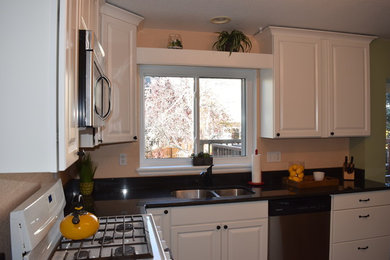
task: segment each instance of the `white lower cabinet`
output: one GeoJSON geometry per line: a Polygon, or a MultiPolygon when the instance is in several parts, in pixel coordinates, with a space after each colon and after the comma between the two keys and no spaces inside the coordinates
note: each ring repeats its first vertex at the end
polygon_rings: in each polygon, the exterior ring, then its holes
{"type": "Polygon", "coordinates": [[[157,227],[161,230],[162,234],[162,239],[169,243],[170,239],[170,208],[168,207],[166,208],[150,208],[146,209],[147,213],[153,214],[153,218],[157,227]]]}
{"type": "Polygon", "coordinates": [[[268,226],[268,218],[261,219],[244,221],[240,221],[224,223],[224,229],[222,232],[222,259],[232,260],[245,259],[267,259],[267,248],[268,232],[267,234],[268,226]]]}
{"type": "Polygon", "coordinates": [[[360,240],[341,243],[334,244],[332,247],[333,252],[332,259],[340,259],[344,260],[348,259],[361,260],[371,260],[390,259],[390,236],[383,236],[385,237],[380,237],[369,239],[360,240]]]}
{"type": "Polygon", "coordinates": [[[172,227],[171,231],[172,237],[172,243],[170,246],[175,259],[196,260],[200,259],[207,260],[221,259],[221,238],[220,234],[217,229],[220,224],[213,223],[211,224],[185,225],[183,226],[172,227]]]}
{"type": "Polygon", "coordinates": [[[267,255],[266,245],[267,235],[267,227],[268,223],[267,219],[257,219],[259,220],[241,221],[192,225],[188,225],[172,227],[171,231],[172,239],[172,243],[171,247],[174,255],[178,259],[192,260],[201,259],[207,260],[224,259],[232,260],[237,259],[266,259],[267,255]]]}
{"type": "Polygon", "coordinates": [[[334,195],[332,199],[331,230],[330,253],[330,259],[335,260],[349,259],[386,260],[390,260],[390,226],[388,222],[388,216],[390,216],[390,191],[373,191],[371,192],[366,192],[350,194],[334,195]]]}
{"type": "Polygon", "coordinates": [[[168,243],[175,260],[208,260],[216,260],[220,259],[227,260],[258,260],[267,259],[268,233],[268,201],[258,201],[256,202],[226,203],[222,204],[191,206],[164,208],[147,209],[147,213],[152,213],[157,225],[161,226],[164,238],[168,243]]]}

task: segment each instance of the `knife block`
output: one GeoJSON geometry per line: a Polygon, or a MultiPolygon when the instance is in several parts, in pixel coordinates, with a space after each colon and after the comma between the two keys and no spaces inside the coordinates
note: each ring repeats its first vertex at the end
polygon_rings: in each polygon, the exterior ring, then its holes
{"type": "Polygon", "coordinates": [[[355,171],[353,171],[350,173],[344,170],[343,173],[343,179],[346,180],[354,180],[355,178],[355,171]]]}

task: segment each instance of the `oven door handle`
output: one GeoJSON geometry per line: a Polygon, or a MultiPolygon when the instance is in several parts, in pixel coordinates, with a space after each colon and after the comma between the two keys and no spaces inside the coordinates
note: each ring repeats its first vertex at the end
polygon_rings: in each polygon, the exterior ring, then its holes
{"type": "MultiPolygon", "coordinates": [[[[107,83],[108,93],[108,108],[106,113],[104,114],[100,114],[96,106],[95,104],[95,111],[99,118],[103,120],[107,119],[111,112],[111,92],[112,88],[111,87],[111,83],[109,79],[106,76],[102,75],[97,81],[97,83],[102,80],[106,82],[107,83]]],[[[98,85],[99,84],[96,84],[96,88],[98,85]]],[[[103,85],[104,87],[104,84],[103,85]]],[[[96,94],[96,91],[95,92],[96,94]]]]}

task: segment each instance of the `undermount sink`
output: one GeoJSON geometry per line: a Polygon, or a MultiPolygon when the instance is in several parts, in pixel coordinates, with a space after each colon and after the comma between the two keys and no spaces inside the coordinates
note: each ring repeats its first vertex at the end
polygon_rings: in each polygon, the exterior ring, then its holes
{"type": "Polygon", "coordinates": [[[191,190],[177,190],[172,192],[172,195],[177,198],[182,199],[203,199],[215,197],[217,196],[212,190],[202,189],[193,189],[191,190]]]}
{"type": "Polygon", "coordinates": [[[231,196],[242,196],[249,195],[253,194],[253,192],[249,190],[247,190],[243,188],[231,188],[227,189],[219,189],[214,191],[218,194],[218,195],[222,197],[231,196]]]}
{"type": "Polygon", "coordinates": [[[204,199],[216,197],[233,197],[244,196],[253,194],[253,192],[249,190],[242,188],[220,188],[216,189],[200,189],[180,190],[176,190],[172,192],[172,196],[176,198],[183,199],[204,199]]]}

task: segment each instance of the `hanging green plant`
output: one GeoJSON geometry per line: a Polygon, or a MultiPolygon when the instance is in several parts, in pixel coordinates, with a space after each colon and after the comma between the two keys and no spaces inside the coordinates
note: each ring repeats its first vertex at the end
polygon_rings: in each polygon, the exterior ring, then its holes
{"type": "Polygon", "coordinates": [[[214,48],[219,51],[229,51],[231,56],[232,51],[233,52],[239,52],[240,50],[243,52],[248,52],[252,49],[252,44],[249,38],[242,32],[237,30],[234,30],[230,32],[230,33],[226,31],[219,32],[218,38],[216,42],[213,44],[213,48],[214,48]]]}

